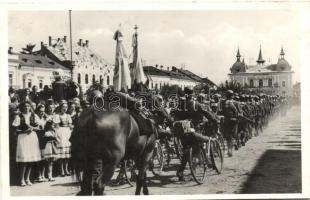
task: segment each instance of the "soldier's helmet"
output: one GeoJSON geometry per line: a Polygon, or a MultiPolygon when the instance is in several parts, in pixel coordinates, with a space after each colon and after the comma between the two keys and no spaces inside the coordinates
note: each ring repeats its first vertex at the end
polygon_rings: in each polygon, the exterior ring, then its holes
{"type": "Polygon", "coordinates": [[[240,97],[240,101],[245,101],[246,100],[246,96],[243,94],[241,94],[240,97]]]}
{"type": "Polygon", "coordinates": [[[226,97],[231,97],[235,94],[234,93],[232,90],[228,90],[226,95],[228,96],[226,97]]]}
{"type": "Polygon", "coordinates": [[[240,94],[236,93],[233,95],[233,99],[237,101],[241,100],[240,99],[239,95],[240,94]]]}

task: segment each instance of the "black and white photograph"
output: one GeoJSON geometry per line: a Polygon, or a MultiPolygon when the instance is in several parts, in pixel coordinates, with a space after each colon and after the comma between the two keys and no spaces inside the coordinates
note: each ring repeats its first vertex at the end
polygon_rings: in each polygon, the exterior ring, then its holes
{"type": "Polygon", "coordinates": [[[174,9],[123,9],[102,10],[60,9],[7,10],[7,66],[2,66],[7,72],[0,77],[7,77],[6,89],[7,101],[1,100],[1,104],[8,105],[8,111],[1,114],[1,120],[7,119],[7,140],[0,143],[8,143],[6,153],[8,160],[0,164],[7,167],[8,192],[11,197],[22,196],[180,195],[190,198],[194,195],[255,194],[303,194],[305,189],[303,173],[302,146],[308,143],[303,140],[301,95],[302,81],[302,55],[301,12],[297,9],[174,9]]]}

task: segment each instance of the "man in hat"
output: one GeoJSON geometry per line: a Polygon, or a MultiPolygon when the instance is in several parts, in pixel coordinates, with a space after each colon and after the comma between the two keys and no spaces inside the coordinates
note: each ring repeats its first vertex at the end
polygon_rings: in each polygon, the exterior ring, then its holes
{"type": "Polygon", "coordinates": [[[66,99],[66,94],[67,84],[62,80],[60,75],[59,75],[55,77],[55,81],[52,85],[53,91],[53,97],[56,102],[60,102],[61,100],[66,99]]]}

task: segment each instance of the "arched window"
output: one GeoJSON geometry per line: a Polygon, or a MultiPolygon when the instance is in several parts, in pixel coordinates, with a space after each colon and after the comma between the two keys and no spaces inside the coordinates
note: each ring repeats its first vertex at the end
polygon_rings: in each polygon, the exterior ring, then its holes
{"type": "Polygon", "coordinates": [[[39,88],[42,89],[43,87],[43,80],[39,80],[39,88]]]}
{"type": "Polygon", "coordinates": [[[32,79],[28,79],[28,88],[31,88],[32,86],[32,79]]]}
{"type": "Polygon", "coordinates": [[[285,81],[282,81],[282,87],[285,87],[286,83],[285,85],[285,81]]]}
{"type": "Polygon", "coordinates": [[[259,81],[259,87],[263,87],[263,80],[261,78],[259,81]]]}
{"type": "Polygon", "coordinates": [[[253,88],[254,86],[254,80],[250,80],[250,87],[253,88]]]}
{"type": "Polygon", "coordinates": [[[88,74],[86,74],[85,77],[85,84],[88,84],[88,74]]]}
{"type": "Polygon", "coordinates": [[[272,79],[268,79],[268,87],[272,87],[272,79]]]}
{"type": "Polygon", "coordinates": [[[95,78],[96,78],[94,74],[92,77],[92,83],[94,84],[96,80],[95,78]]]}
{"type": "Polygon", "coordinates": [[[107,86],[111,85],[110,84],[110,79],[108,75],[107,77],[107,86]]]}
{"type": "Polygon", "coordinates": [[[103,84],[103,79],[101,74],[100,77],[100,84],[103,84]]]}
{"type": "Polygon", "coordinates": [[[82,74],[78,73],[78,77],[77,78],[78,84],[81,84],[81,75],[82,74]]]}

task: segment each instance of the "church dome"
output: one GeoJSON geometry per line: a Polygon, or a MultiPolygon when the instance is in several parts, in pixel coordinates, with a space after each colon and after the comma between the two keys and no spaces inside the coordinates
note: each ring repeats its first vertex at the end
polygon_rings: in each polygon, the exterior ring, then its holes
{"type": "Polygon", "coordinates": [[[280,57],[277,64],[276,71],[290,71],[291,69],[291,68],[290,64],[286,61],[284,57],[285,53],[284,52],[283,47],[281,48],[280,57]]]}
{"type": "Polygon", "coordinates": [[[246,67],[243,59],[242,63],[240,60],[241,55],[240,54],[239,49],[238,47],[237,56],[236,54],[237,59],[236,61],[230,69],[232,74],[242,72],[246,72],[246,67]]]}
{"type": "Polygon", "coordinates": [[[231,70],[231,73],[233,73],[246,72],[246,68],[244,63],[239,61],[236,61],[233,65],[230,70],[231,70]]]}
{"type": "Polygon", "coordinates": [[[284,59],[279,59],[277,65],[277,71],[290,71],[291,69],[291,67],[289,63],[283,58],[284,59]]]}

